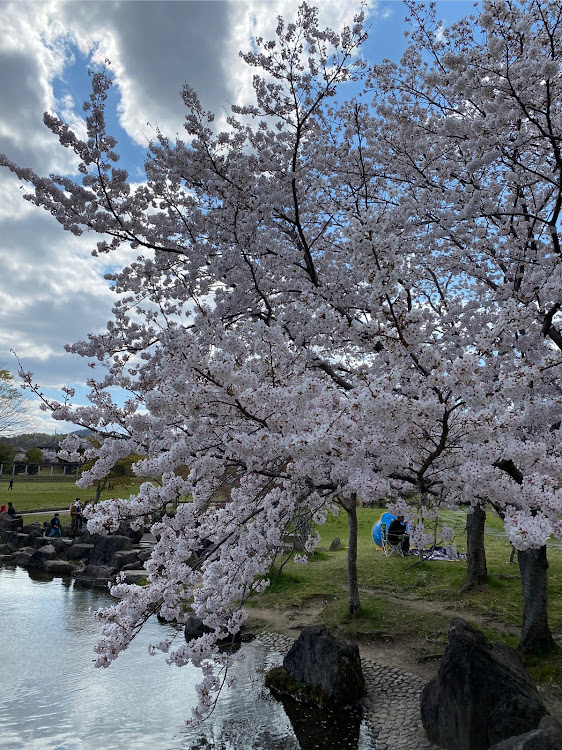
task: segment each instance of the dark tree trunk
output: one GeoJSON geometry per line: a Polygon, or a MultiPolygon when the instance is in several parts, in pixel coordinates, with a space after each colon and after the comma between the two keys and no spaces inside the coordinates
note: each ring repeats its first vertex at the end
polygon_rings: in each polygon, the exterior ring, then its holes
{"type": "Polygon", "coordinates": [[[355,617],[360,611],[360,604],[357,573],[357,544],[358,530],[356,508],[357,500],[355,494],[348,498],[342,500],[342,504],[348,516],[349,532],[348,555],[347,561],[348,583],[348,616],[351,618],[355,617]]]}
{"type": "Polygon", "coordinates": [[[557,649],[548,626],[548,585],[547,572],[548,566],[546,546],[536,549],[529,549],[517,552],[523,592],[523,623],[518,650],[524,654],[545,655],[557,649]]]}
{"type": "Polygon", "coordinates": [[[471,588],[484,584],[488,581],[484,538],[485,512],[480,506],[476,506],[473,511],[467,515],[467,562],[465,587],[471,588]]]}

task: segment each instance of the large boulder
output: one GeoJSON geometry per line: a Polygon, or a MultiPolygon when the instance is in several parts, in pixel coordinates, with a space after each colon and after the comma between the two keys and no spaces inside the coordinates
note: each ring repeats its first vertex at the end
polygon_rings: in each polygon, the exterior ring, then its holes
{"type": "Polygon", "coordinates": [[[266,684],[276,693],[283,695],[290,695],[306,702],[328,708],[336,708],[356,704],[365,693],[365,683],[357,644],[345,641],[334,636],[323,626],[314,626],[304,627],[298,639],[284,658],[283,665],[270,671],[266,677],[266,684]]]}
{"type": "Polygon", "coordinates": [[[57,538],[55,537],[50,540],[56,551],[57,555],[63,554],[72,546],[73,540],[67,537],[63,537],[57,538]]]}
{"type": "Polygon", "coordinates": [[[16,547],[21,548],[29,545],[33,543],[35,537],[30,534],[19,532],[10,534],[10,543],[16,547]]]}
{"type": "MultiPolygon", "coordinates": [[[[201,618],[191,613],[187,618],[184,625],[184,635],[187,642],[205,635],[214,631],[204,624],[201,618]]],[[[218,645],[225,645],[235,643],[239,643],[251,641],[256,636],[249,630],[243,626],[236,634],[230,634],[223,638],[218,640],[218,645]]],[[[162,622],[166,622],[164,619],[162,622]]]]}
{"type": "Polygon", "coordinates": [[[88,558],[88,564],[94,566],[108,566],[115,567],[115,553],[119,551],[132,549],[132,542],[129,537],[118,535],[112,535],[104,537],[95,537],[94,546],[88,558]]]}
{"type": "Polygon", "coordinates": [[[555,746],[557,750],[562,750],[562,725],[558,720],[548,714],[542,718],[539,725],[539,729],[543,731],[548,736],[550,740],[555,746]]]}
{"type": "MultiPolygon", "coordinates": [[[[115,566],[119,570],[130,564],[135,564],[137,569],[142,567],[138,559],[136,550],[123,550],[115,552],[113,560],[115,566]]],[[[145,572],[145,578],[146,576],[146,570],[145,572]]]]}
{"type": "Polygon", "coordinates": [[[18,532],[22,529],[23,525],[23,518],[19,517],[14,518],[7,513],[2,513],[0,516],[0,533],[3,532],[13,531],[18,532]]]}
{"type": "Polygon", "coordinates": [[[187,617],[184,628],[184,634],[186,641],[189,641],[200,637],[205,634],[213,632],[212,629],[205,625],[202,619],[197,616],[192,614],[187,617]]]}
{"type": "Polygon", "coordinates": [[[448,750],[485,750],[506,739],[536,729],[547,711],[532,681],[515,650],[504,644],[491,644],[484,635],[458,617],[452,621],[446,648],[440,663],[437,676],[424,687],[421,699],[422,722],[430,741],[448,750]]]}
{"type": "Polygon", "coordinates": [[[94,548],[94,544],[78,543],[74,543],[68,548],[66,557],[70,560],[75,560],[87,558],[91,552],[94,548]]]}
{"type": "Polygon", "coordinates": [[[13,555],[12,560],[14,564],[23,567],[30,567],[30,561],[32,557],[33,553],[25,549],[20,551],[13,555]]]}
{"type": "Polygon", "coordinates": [[[124,577],[124,582],[128,584],[138,584],[146,581],[147,575],[146,571],[144,569],[140,569],[133,569],[125,570],[121,571],[124,577]]]}
{"type": "Polygon", "coordinates": [[[490,750],[559,750],[559,746],[554,744],[550,739],[547,734],[540,729],[536,729],[524,734],[509,738],[493,746],[490,750]]]}
{"type": "Polygon", "coordinates": [[[21,541],[22,537],[31,538],[26,535],[21,533],[17,530],[13,531],[7,531],[0,533],[0,539],[5,543],[11,544],[15,547],[20,546],[24,546],[21,541]]]}
{"type": "Polygon", "coordinates": [[[74,578],[82,584],[88,587],[107,588],[109,583],[114,583],[117,570],[113,567],[104,565],[100,566],[88,565],[86,567],[78,570],[74,574],[74,578]]]}
{"type": "Polygon", "coordinates": [[[37,537],[42,535],[43,531],[42,526],[39,522],[35,522],[30,524],[26,524],[22,526],[22,532],[32,534],[37,537]]]}
{"type": "Polygon", "coordinates": [[[146,562],[151,556],[152,552],[152,548],[144,548],[139,550],[137,554],[138,559],[142,564],[142,562],[146,562]]]}
{"type": "Polygon", "coordinates": [[[131,522],[127,520],[120,523],[116,533],[122,536],[126,536],[131,539],[133,544],[138,544],[142,538],[146,530],[143,526],[141,529],[137,529],[133,530],[131,527],[131,522]]]}
{"type": "Polygon", "coordinates": [[[43,569],[46,561],[51,559],[56,556],[56,550],[54,544],[48,544],[38,548],[33,554],[28,562],[28,566],[43,569]]]}
{"type": "Polygon", "coordinates": [[[51,538],[44,537],[40,536],[42,537],[36,537],[33,542],[33,545],[35,549],[37,549],[43,546],[50,545],[55,537],[51,538]]]}
{"type": "Polygon", "coordinates": [[[43,568],[45,572],[54,575],[70,575],[74,572],[75,566],[70,562],[62,560],[50,560],[45,562],[43,568]]]}

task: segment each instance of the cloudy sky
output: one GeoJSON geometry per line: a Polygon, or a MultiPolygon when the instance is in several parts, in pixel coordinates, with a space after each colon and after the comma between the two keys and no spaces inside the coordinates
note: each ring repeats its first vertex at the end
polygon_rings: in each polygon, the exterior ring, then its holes
{"type": "MultiPolygon", "coordinates": [[[[182,130],[183,111],[179,93],[185,80],[199,92],[204,107],[224,116],[229,104],[249,101],[252,73],[238,57],[238,50],[248,50],[253,35],[273,38],[277,16],[292,17],[299,0],[200,0],[172,2],[152,0],[60,0],[0,2],[0,150],[11,160],[45,174],[54,173],[75,174],[76,163],[41,122],[44,110],[57,113],[79,132],[84,132],[81,103],[89,94],[88,70],[109,58],[116,83],[110,125],[119,140],[119,152],[133,179],[141,179],[144,156],[155,125],[172,135],[182,130]]],[[[76,401],[85,403],[84,380],[92,373],[81,358],[65,353],[64,346],[106,326],[113,298],[101,276],[103,260],[91,258],[90,252],[99,238],[91,236],[77,238],[64,232],[52,216],[22,200],[22,188],[7,170],[0,170],[0,361],[15,374],[17,370],[12,349],[50,397],[58,397],[62,386],[71,385],[77,389],[76,401]]],[[[403,48],[406,10],[401,2],[366,2],[371,35],[363,53],[369,60],[398,59],[403,48]]],[[[355,0],[321,0],[321,24],[337,28],[350,21],[361,5],[355,0]]],[[[473,11],[474,4],[463,0],[437,2],[439,16],[448,24],[473,11]]],[[[63,432],[72,428],[53,421],[39,409],[38,400],[29,401],[35,429],[63,432]]]]}

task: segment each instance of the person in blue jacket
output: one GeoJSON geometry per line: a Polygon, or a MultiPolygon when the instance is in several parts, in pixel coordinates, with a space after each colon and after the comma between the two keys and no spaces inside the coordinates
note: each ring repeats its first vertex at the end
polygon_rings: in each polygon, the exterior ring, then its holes
{"type": "Polygon", "coordinates": [[[61,525],[59,515],[59,513],[55,513],[54,517],[51,520],[51,532],[47,535],[50,537],[61,537],[62,532],[61,531],[61,525]]]}

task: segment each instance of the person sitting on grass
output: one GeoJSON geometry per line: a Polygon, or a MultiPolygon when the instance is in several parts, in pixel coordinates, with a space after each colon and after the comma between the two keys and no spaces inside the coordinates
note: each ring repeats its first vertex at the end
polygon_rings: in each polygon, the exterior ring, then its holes
{"type": "Polygon", "coordinates": [[[13,518],[19,518],[18,514],[17,514],[12,502],[8,502],[8,506],[7,513],[13,518]]]}
{"type": "Polygon", "coordinates": [[[62,534],[61,529],[61,525],[59,515],[59,513],[55,513],[54,517],[52,518],[50,523],[51,527],[51,531],[48,535],[48,537],[61,537],[62,534]]]}
{"type": "Polygon", "coordinates": [[[402,554],[407,555],[409,552],[409,536],[406,532],[407,527],[404,521],[404,516],[401,515],[392,520],[388,528],[387,536],[389,544],[393,546],[401,546],[402,554]]]}

